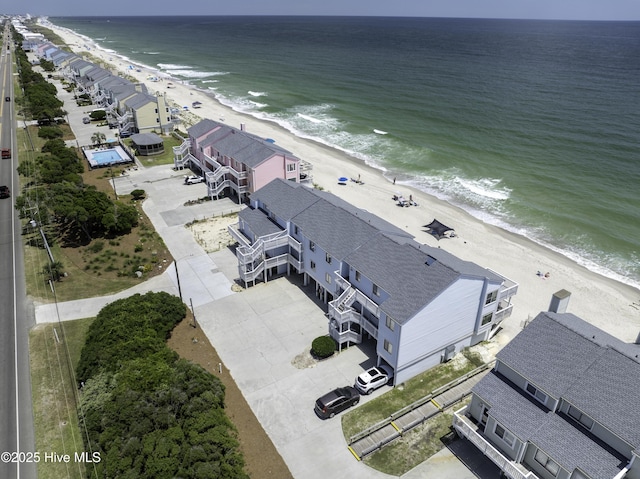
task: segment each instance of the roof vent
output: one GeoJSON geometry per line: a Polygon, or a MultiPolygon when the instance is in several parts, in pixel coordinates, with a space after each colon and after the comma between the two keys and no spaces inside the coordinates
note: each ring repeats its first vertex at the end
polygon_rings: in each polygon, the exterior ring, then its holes
{"type": "Polygon", "coordinates": [[[427,260],[425,262],[426,265],[429,266],[436,262],[436,259],[429,255],[427,255],[427,260]]]}

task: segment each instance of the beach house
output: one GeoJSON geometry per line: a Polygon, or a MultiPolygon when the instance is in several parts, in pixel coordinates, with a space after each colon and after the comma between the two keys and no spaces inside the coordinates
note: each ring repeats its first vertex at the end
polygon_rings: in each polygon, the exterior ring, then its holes
{"type": "MultiPolygon", "coordinates": [[[[110,125],[118,129],[119,137],[127,137],[137,133],[154,133],[169,134],[175,128],[166,96],[162,94],[151,95],[144,83],[134,83],[86,60],[76,55],[71,54],[61,59],[58,66],[65,76],[76,84],[79,93],[87,93],[95,105],[104,108],[109,118],[110,125]]],[[[48,56],[56,57],[48,46],[46,50],[48,56]]]]}
{"type": "Polygon", "coordinates": [[[640,345],[624,343],[571,313],[552,311],[541,313],[498,353],[495,368],[474,387],[471,404],[455,413],[453,424],[458,434],[469,439],[480,451],[498,465],[507,477],[518,479],[530,478],[587,479],[640,479],[640,399],[637,388],[640,383],[640,345]]]}
{"type": "Polygon", "coordinates": [[[174,147],[174,165],[176,169],[188,167],[205,177],[209,196],[216,199],[223,195],[236,197],[239,202],[244,202],[250,194],[261,188],[276,178],[298,183],[302,181],[310,181],[311,166],[283,148],[277,146],[273,140],[260,138],[247,132],[243,126],[239,129],[205,118],[187,130],[189,137],[178,147],[174,147]]]}
{"type": "Polygon", "coordinates": [[[517,292],[517,284],[498,274],[473,263],[461,260],[443,250],[418,243],[407,232],[364,210],[357,208],[334,195],[277,178],[251,195],[248,207],[239,213],[239,223],[228,229],[238,244],[236,251],[240,278],[247,286],[282,274],[297,275],[327,306],[328,332],[340,348],[368,341],[375,345],[377,364],[386,364],[395,371],[394,384],[401,383],[443,361],[447,361],[463,348],[490,338],[512,311],[511,299],[517,292]]]}

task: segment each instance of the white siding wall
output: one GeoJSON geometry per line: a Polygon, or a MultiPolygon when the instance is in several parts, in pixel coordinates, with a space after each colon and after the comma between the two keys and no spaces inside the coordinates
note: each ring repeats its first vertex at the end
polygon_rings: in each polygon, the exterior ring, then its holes
{"type": "Polygon", "coordinates": [[[479,279],[468,279],[462,278],[457,281],[421,311],[402,326],[400,342],[397,346],[398,354],[398,370],[407,369],[412,372],[403,373],[402,376],[415,375],[440,362],[440,356],[448,345],[456,345],[456,351],[468,344],[475,328],[483,286],[483,281],[479,279]],[[419,362],[423,364],[417,368],[413,366],[419,362]]]}
{"type": "Polygon", "coordinates": [[[377,355],[385,360],[390,365],[394,368],[395,373],[394,384],[399,384],[405,380],[398,373],[397,364],[398,366],[398,356],[401,326],[395,323],[393,331],[386,326],[386,315],[382,314],[379,319],[378,332],[378,336],[376,348],[377,355]],[[392,346],[391,354],[384,348],[386,339],[392,346]]]}

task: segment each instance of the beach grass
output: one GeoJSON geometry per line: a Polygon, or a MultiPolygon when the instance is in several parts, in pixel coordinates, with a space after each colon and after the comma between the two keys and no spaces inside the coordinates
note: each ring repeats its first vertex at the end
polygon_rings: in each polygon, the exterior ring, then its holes
{"type": "Polygon", "coordinates": [[[77,390],[74,373],[78,362],[86,333],[93,317],[69,322],[40,325],[30,331],[30,365],[36,450],[42,455],[38,464],[38,475],[39,479],[78,478],[85,478],[85,467],[83,463],[72,460],[67,463],[62,462],[44,461],[44,453],[68,454],[73,459],[75,453],[81,453],[84,449],[84,444],[78,423],[77,406],[77,390]]]}
{"type": "Polygon", "coordinates": [[[428,370],[384,394],[348,412],[342,416],[342,425],[344,437],[348,442],[351,437],[384,420],[401,409],[419,400],[432,393],[436,389],[460,377],[478,367],[477,357],[472,353],[465,352],[464,354],[459,354],[453,362],[440,364],[428,370]]]}
{"type": "MultiPolygon", "coordinates": [[[[368,456],[363,460],[369,467],[394,476],[400,476],[404,474],[425,461],[456,439],[455,433],[452,429],[452,416],[451,411],[446,411],[436,415],[410,431],[397,440],[368,456]]],[[[456,407],[460,407],[459,403],[456,407]]]]}

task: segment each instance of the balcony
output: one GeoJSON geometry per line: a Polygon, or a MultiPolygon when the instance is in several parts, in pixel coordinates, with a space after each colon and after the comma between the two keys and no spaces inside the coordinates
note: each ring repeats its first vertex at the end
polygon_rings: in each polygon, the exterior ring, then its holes
{"type": "Polygon", "coordinates": [[[511,316],[512,311],[513,309],[513,305],[502,302],[498,305],[498,310],[494,313],[493,319],[496,324],[511,316]]]}
{"type": "Polygon", "coordinates": [[[459,436],[467,438],[481,452],[493,462],[511,479],[538,479],[538,476],[521,465],[511,460],[505,456],[481,435],[477,430],[475,425],[464,415],[466,411],[467,406],[454,412],[453,425],[459,436]]]}
{"type": "Polygon", "coordinates": [[[340,346],[346,342],[350,342],[358,344],[362,342],[362,334],[355,331],[350,330],[342,331],[332,326],[330,321],[329,330],[330,335],[340,346]]]}

